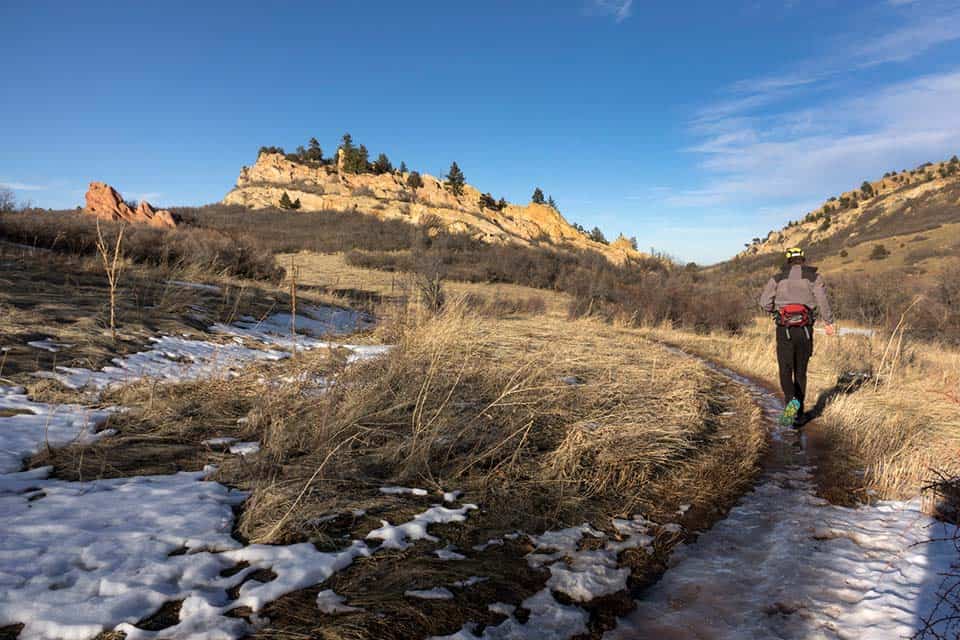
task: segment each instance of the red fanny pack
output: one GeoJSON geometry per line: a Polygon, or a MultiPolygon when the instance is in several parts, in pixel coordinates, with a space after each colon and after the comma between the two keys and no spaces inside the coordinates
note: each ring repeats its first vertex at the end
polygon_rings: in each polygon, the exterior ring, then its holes
{"type": "Polygon", "coordinates": [[[780,308],[778,314],[778,325],[788,327],[800,327],[812,325],[812,318],[811,311],[807,306],[800,304],[788,304],[780,308]]]}

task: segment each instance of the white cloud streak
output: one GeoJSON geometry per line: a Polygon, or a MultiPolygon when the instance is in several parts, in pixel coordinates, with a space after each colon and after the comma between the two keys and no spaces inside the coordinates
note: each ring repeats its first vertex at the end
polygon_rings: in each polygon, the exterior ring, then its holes
{"type": "Polygon", "coordinates": [[[621,23],[630,17],[632,13],[633,0],[590,0],[586,8],[588,15],[601,15],[612,16],[617,23],[621,23]]]}
{"type": "Polygon", "coordinates": [[[40,191],[45,190],[49,187],[42,185],[31,184],[20,182],[10,182],[0,181],[0,188],[10,189],[17,191],[40,191]]]}
{"type": "Polygon", "coordinates": [[[663,202],[678,207],[741,205],[771,200],[800,201],[814,197],[823,198],[890,170],[912,167],[921,161],[942,159],[960,150],[960,72],[959,68],[949,72],[921,77],[887,86],[844,100],[827,100],[815,107],[759,117],[738,119],[727,130],[707,137],[689,150],[705,156],[699,165],[711,176],[703,186],[667,195],[663,202]]]}

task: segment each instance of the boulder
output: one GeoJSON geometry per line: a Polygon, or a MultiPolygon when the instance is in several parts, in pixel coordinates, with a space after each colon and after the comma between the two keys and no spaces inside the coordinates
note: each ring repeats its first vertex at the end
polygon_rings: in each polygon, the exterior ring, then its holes
{"type": "Polygon", "coordinates": [[[158,228],[174,228],[178,225],[172,213],[165,210],[157,210],[145,201],[140,202],[136,210],[131,209],[115,189],[103,182],[91,182],[85,197],[86,203],[84,212],[103,220],[115,222],[123,221],[132,224],[144,224],[158,228]]]}

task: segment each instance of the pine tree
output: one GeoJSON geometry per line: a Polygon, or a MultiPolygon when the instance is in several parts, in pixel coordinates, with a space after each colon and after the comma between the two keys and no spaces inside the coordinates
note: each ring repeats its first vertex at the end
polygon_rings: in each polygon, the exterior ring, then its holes
{"type": "Polygon", "coordinates": [[[465,182],[465,177],[455,161],[451,164],[447,177],[446,185],[455,196],[461,196],[463,193],[465,182]]]}
{"type": "Polygon", "coordinates": [[[545,204],[545,199],[544,194],[538,186],[534,191],[531,199],[533,203],[538,204],[545,204]]]}
{"type": "Polygon", "coordinates": [[[498,200],[497,206],[498,210],[502,211],[503,210],[508,207],[508,203],[503,196],[498,200]]]}
{"type": "Polygon", "coordinates": [[[404,161],[401,161],[401,163],[399,167],[399,172],[402,174],[408,173],[408,169],[404,161]]]}
{"type": "Polygon", "coordinates": [[[302,161],[307,159],[307,152],[304,146],[301,145],[296,148],[296,155],[298,159],[302,161]]]}
{"type": "Polygon", "coordinates": [[[487,208],[493,210],[499,210],[498,203],[494,199],[491,194],[487,193],[483,193],[479,198],[479,203],[481,208],[487,208]]]}
{"type": "Polygon", "coordinates": [[[607,240],[602,231],[598,227],[594,227],[589,234],[590,239],[596,242],[604,244],[609,244],[607,240]]]}
{"type": "Polygon", "coordinates": [[[323,158],[321,146],[316,138],[312,137],[308,143],[308,159],[314,162],[323,163],[323,158]]]}
{"type": "Polygon", "coordinates": [[[284,191],[279,201],[279,208],[288,210],[294,208],[294,204],[289,197],[286,191],[284,191]]]}
{"type": "Polygon", "coordinates": [[[297,210],[301,208],[301,203],[299,198],[297,198],[292,204],[290,208],[296,210],[297,210]]]}
{"type": "Polygon", "coordinates": [[[381,153],[373,164],[372,169],[375,174],[393,173],[393,167],[385,153],[381,153]]]}
{"type": "Polygon", "coordinates": [[[861,192],[864,198],[868,198],[874,196],[874,190],[872,186],[868,181],[864,181],[861,186],[861,192]]]}
{"type": "Polygon", "coordinates": [[[419,188],[423,186],[423,182],[419,172],[414,171],[409,174],[406,182],[407,186],[415,189],[419,188]]]}
{"type": "Polygon", "coordinates": [[[364,173],[370,170],[369,156],[367,148],[362,143],[357,150],[355,157],[355,166],[354,173],[364,173]]]}
{"type": "Polygon", "coordinates": [[[559,212],[559,209],[557,205],[551,194],[548,199],[547,201],[547,205],[559,212]]]}

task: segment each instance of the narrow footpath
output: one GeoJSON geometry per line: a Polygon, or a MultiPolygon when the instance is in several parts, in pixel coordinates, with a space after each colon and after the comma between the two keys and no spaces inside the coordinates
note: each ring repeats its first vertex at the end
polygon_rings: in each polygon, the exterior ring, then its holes
{"type": "Polygon", "coordinates": [[[903,502],[888,501],[852,509],[833,505],[815,495],[815,460],[809,459],[803,433],[776,423],[783,403],[760,384],[707,361],[708,366],[749,389],[771,425],[770,451],[763,473],[754,489],[740,500],[727,516],[687,547],[677,549],[663,578],[638,600],[636,609],[603,637],[607,640],[647,638],[732,640],[765,639],[831,639],[884,640],[916,637],[937,603],[947,573],[960,562],[955,541],[959,528],[936,521],[921,512],[919,499],[903,502]]]}

